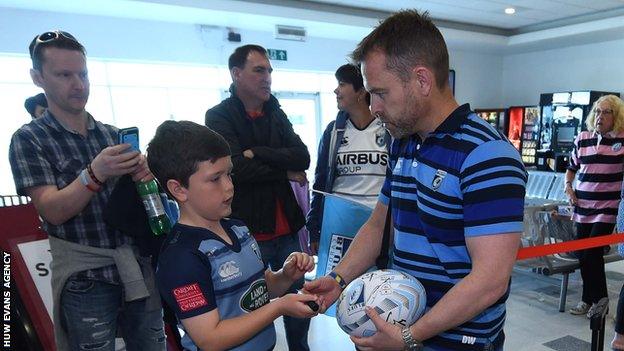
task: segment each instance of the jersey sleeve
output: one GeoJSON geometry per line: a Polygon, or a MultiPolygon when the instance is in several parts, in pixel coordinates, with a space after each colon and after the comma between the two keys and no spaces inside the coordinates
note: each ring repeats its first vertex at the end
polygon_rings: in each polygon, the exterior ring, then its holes
{"type": "Polygon", "coordinates": [[[216,304],[211,276],[211,267],[209,261],[203,258],[199,252],[183,252],[160,260],[156,274],[158,286],[161,296],[180,320],[203,314],[211,311],[216,308],[216,304]]]}
{"type": "Polygon", "coordinates": [[[461,168],[461,189],[464,206],[464,231],[466,237],[505,233],[519,232],[523,230],[524,199],[527,176],[518,152],[512,145],[503,140],[496,140],[487,142],[477,147],[469,154],[461,168]]]}

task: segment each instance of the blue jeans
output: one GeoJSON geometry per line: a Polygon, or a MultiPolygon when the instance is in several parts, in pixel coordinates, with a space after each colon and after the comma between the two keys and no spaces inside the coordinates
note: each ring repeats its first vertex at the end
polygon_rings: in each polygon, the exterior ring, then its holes
{"type": "Polygon", "coordinates": [[[123,301],[123,289],[121,285],[116,285],[94,280],[77,280],[69,279],[65,285],[61,298],[62,323],[68,334],[71,350],[77,351],[81,350],[114,351],[116,332],[119,326],[128,351],[162,351],[166,350],[164,328],[161,309],[146,310],[146,299],[129,302],[123,301]]]}
{"type": "MultiPolygon", "coordinates": [[[[291,235],[284,235],[268,241],[260,241],[258,242],[264,262],[270,266],[273,271],[279,270],[290,253],[295,252],[299,252],[302,250],[296,233],[291,235]]],[[[290,351],[309,351],[309,346],[307,340],[310,323],[310,318],[297,318],[285,316],[283,318],[287,342],[290,351]]],[[[297,281],[289,288],[288,293],[296,292],[303,287],[304,277],[297,281]]]]}

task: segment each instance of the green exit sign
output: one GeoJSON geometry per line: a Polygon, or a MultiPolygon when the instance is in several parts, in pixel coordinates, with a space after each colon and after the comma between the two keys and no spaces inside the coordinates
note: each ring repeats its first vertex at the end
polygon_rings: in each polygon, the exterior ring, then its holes
{"type": "Polygon", "coordinates": [[[287,61],[287,52],[286,50],[272,49],[267,49],[268,55],[270,60],[285,61],[287,61]]]}

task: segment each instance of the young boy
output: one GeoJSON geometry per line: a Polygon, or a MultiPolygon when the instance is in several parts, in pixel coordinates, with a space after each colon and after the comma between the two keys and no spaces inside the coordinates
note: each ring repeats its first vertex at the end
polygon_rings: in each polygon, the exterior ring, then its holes
{"type": "Polygon", "coordinates": [[[307,318],[317,315],[305,302],[317,300],[314,295],[290,294],[280,297],[294,281],[302,277],[305,272],[313,269],[313,258],[298,251],[288,256],[281,271],[273,272],[263,263],[258,245],[243,222],[227,218],[231,213],[231,204],[234,192],[231,176],[232,163],[228,144],[220,135],[204,126],[188,121],[167,121],[159,126],[147,149],[149,166],[154,175],[179,204],[180,218],[167,237],[161,251],[156,275],[160,293],[176,314],[186,332],[182,342],[184,347],[191,350],[272,350],[277,339],[272,321],[282,315],[307,318]]]}

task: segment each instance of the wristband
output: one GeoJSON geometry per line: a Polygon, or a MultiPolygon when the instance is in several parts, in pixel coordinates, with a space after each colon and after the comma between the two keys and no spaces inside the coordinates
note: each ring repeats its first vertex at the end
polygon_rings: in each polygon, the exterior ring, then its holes
{"type": "Polygon", "coordinates": [[[80,173],[79,178],[82,184],[89,190],[93,192],[97,192],[101,189],[99,186],[91,184],[89,181],[89,176],[86,169],[85,169],[80,173]]]}
{"type": "Polygon", "coordinates": [[[332,278],[338,283],[341,290],[343,290],[345,289],[347,285],[345,281],[342,276],[335,272],[336,271],[332,271],[326,275],[332,278]]]}
{"type": "Polygon", "coordinates": [[[92,169],[91,164],[90,162],[87,166],[87,170],[90,177],[93,181],[95,183],[100,186],[104,185],[103,184],[95,175],[92,169]]]}

